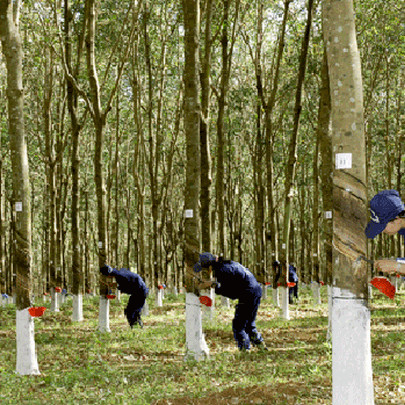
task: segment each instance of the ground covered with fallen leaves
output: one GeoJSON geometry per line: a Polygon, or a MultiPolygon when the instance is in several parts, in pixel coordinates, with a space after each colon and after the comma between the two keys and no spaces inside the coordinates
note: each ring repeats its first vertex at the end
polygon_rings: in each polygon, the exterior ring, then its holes
{"type": "MultiPolygon", "coordinates": [[[[35,337],[40,376],[20,376],[15,373],[16,358],[15,309],[14,305],[0,306],[0,403],[45,404],[94,404],[99,403],[172,405],[207,404],[331,404],[331,343],[328,339],[328,329],[326,287],[322,287],[322,305],[314,305],[310,288],[301,289],[299,303],[290,307],[290,320],[281,319],[279,308],[275,307],[270,297],[263,300],[258,314],[257,325],[265,338],[269,350],[241,353],[236,349],[232,334],[231,325],[234,308],[223,308],[218,298],[213,319],[204,321],[205,338],[210,350],[210,357],[198,362],[185,358],[185,295],[166,294],[163,307],[156,307],[152,296],[148,299],[150,314],[144,317],[145,329],[129,329],[123,314],[128,296],[122,296],[121,301],[112,301],[110,307],[110,333],[98,333],[98,297],[89,297],[84,300],[84,322],[76,323],[71,322],[72,300],[68,297],[58,313],[47,310],[43,316],[35,319],[35,337]]],[[[403,366],[405,353],[405,290],[400,291],[392,301],[375,290],[370,305],[372,317],[371,330],[375,404],[405,404],[405,370],[403,366]]]]}

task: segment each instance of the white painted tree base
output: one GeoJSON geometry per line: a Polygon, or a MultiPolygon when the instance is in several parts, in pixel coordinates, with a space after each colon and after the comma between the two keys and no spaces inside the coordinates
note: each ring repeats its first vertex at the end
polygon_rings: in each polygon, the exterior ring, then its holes
{"type": "Polygon", "coordinates": [[[141,315],[146,317],[147,316],[149,315],[149,306],[147,301],[145,301],[145,303],[141,311],[141,315]]]}
{"type": "Polygon", "coordinates": [[[221,306],[227,309],[231,308],[230,307],[230,299],[227,297],[221,296],[221,306]]]}
{"type": "Polygon", "coordinates": [[[313,295],[314,305],[319,305],[321,304],[320,285],[318,282],[314,281],[311,285],[312,293],[313,295]]]}
{"type": "Polygon", "coordinates": [[[74,295],[73,298],[73,304],[72,321],[75,322],[80,322],[84,320],[83,315],[83,299],[82,294],[78,294],[80,295],[74,295]]]}
{"type": "Polygon", "coordinates": [[[157,289],[156,292],[156,307],[162,307],[163,305],[163,289],[157,289]]]}
{"type": "Polygon", "coordinates": [[[279,290],[278,288],[273,288],[272,291],[272,296],[274,304],[276,307],[280,308],[279,290]]]}
{"type": "Polygon", "coordinates": [[[370,284],[368,287],[369,300],[371,300],[373,297],[373,288],[370,284]]]}
{"type": "Polygon", "coordinates": [[[267,285],[263,284],[261,285],[262,289],[262,300],[266,300],[268,297],[268,290],[267,285]]]}
{"type": "Polygon", "coordinates": [[[109,300],[103,296],[100,296],[99,307],[99,331],[102,332],[111,332],[109,325],[109,300]]]}
{"type": "Polygon", "coordinates": [[[333,405],[345,405],[349,404],[364,405],[373,405],[374,401],[372,372],[370,331],[370,312],[366,301],[357,298],[350,292],[334,287],[332,292],[333,296],[332,311],[332,401],[333,405]]]}
{"type": "Polygon", "coordinates": [[[282,317],[287,320],[290,320],[289,309],[289,299],[288,288],[280,286],[279,288],[281,297],[281,301],[282,317]]]}
{"type": "Polygon", "coordinates": [[[202,330],[202,326],[201,305],[198,297],[192,293],[186,293],[186,350],[185,360],[192,358],[197,361],[198,361],[209,356],[209,350],[202,330]]]}
{"type": "Polygon", "coordinates": [[[16,333],[17,351],[16,372],[21,375],[38,375],[40,374],[37,360],[35,344],[34,324],[34,320],[29,313],[27,307],[25,310],[16,310],[16,333]]]}
{"type": "Polygon", "coordinates": [[[205,290],[201,291],[201,295],[205,295],[210,297],[212,301],[212,306],[208,307],[204,305],[202,305],[202,315],[203,321],[211,322],[214,320],[215,316],[215,290],[213,289],[208,289],[210,290],[205,290]]]}
{"type": "Polygon", "coordinates": [[[398,278],[395,276],[391,276],[391,284],[393,284],[394,285],[396,290],[398,290],[399,286],[399,278],[398,278]]]}
{"type": "Polygon", "coordinates": [[[327,287],[328,303],[328,327],[326,339],[330,341],[332,338],[332,307],[333,303],[332,294],[332,287],[328,285],[327,287]]]}
{"type": "Polygon", "coordinates": [[[50,311],[54,312],[58,312],[60,311],[59,307],[60,299],[60,293],[55,292],[55,288],[51,288],[51,300],[50,311]]]}

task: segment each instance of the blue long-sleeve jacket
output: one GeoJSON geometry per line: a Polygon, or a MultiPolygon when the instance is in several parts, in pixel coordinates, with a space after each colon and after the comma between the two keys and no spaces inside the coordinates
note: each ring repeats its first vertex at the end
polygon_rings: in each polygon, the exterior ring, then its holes
{"type": "Polygon", "coordinates": [[[114,276],[116,280],[118,285],[118,289],[124,293],[131,294],[144,294],[145,298],[149,291],[146,285],[142,278],[138,274],[134,273],[127,269],[123,268],[124,269],[114,269],[108,274],[114,276]]]}
{"type": "Polygon", "coordinates": [[[254,296],[261,297],[261,288],[254,276],[250,271],[239,263],[233,261],[217,262],[213,266],[214,274],[219,285],[215,288],[215,292],[220,295],[233,299],[242,299],[254,296]]]}

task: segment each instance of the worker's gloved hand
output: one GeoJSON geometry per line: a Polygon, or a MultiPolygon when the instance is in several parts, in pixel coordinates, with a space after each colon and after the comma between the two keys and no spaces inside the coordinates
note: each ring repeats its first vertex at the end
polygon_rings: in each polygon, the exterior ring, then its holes
{"type": "Polygon", "coordinates": [[[106,264],[104,264],[100,269],[101,274],[105,275],[105,276],[109,275],[112,271],[112,268],[106,264]]]}

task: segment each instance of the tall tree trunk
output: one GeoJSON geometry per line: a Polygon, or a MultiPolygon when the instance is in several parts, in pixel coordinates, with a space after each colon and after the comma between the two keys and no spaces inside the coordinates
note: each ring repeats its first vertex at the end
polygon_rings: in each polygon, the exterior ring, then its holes
{"type": "Polygon", "coordinates": [[[290,223],[292,208],[292,203],[295,180],[296,162],[297,158],[296,154],[299,122],[301,110],[301,105],[302,89],[305,76],[308,49],[309,45],[310,33],[312,22],[312,16],[313,0],[308,0],[308,16],[304,36],[302,43],[299,66],[297,86],[295,98],[293,131],[290,139],[288,159],[286,170],[286,183],[284,210],[283,239],[283,248],[281,251],[281,260],[283,271],[281,282],[283,297],[283,301],[282,305],[284,318],[289,320],[288,305],[288,297],[286,285],[288,277],[289,243],[290,223]]]}
{"type": "Polygon", "coordinates": [[[324,49],[324,53],[321,72],[321,79],[320,96],[318,114],[318,123],[317,134],[320,144],[320,168],[323,220],[322,224],[323,246],[322,248],[324,257],[323,279],[327,285],[328,293],[328,337],[331,337],[332,293],[332,243],[333,231],[332,227],[333,223],[332,219],[333,203],[332,199],[333,179],[332,146],[331,130],[330,126],[331,116],[330,118],[331,111],[328,70],[326,56],[326,52],[324,49]]]}
{"type": "Polygon", "coordinates": [[[224,125],[225,105],[228,77],[229,73],[227,68],[228,66],[228,31],[229,4],[229,0],[224,0],[223,4],[224,8],[223,27],[221,42],[222,48],[222,65],[220,89],[218,104],[217,129],[216,178],[216,203],[217,221],[218,223],[216,227],[217,231],[217,237],[219,252],[220,255],[225,255],[225,223],[224,200],[224,180],[225,176],[224,169],[224,125]]]}
{"type": "Polygon", "coordinates": [[[193,266],[198,260],[198,254],[200,247],[199,216],[198,205],[200,193],[200,180],[201,176],[200,161],[200,130],[199,126],[200,114],[198,83],[198,53],[199,31],[199,0],[183,0],[185,34],[184,39],[185,49],[185,65],[184,74],[185,92],[184,115],[184,126],[186,138],[186,161],[185,210],[185,259],[187,292],[186,297],[186,339],[187,355],[198,360],[203,357],[208,356],[209,352],[202,330],[201,306],[194,286],[195,282],[193,266]]]}
{"type": "Polygon", "coordinates": [[[53,52],[50,48],[45,50],[46,57],[44,59],[44,94],[43,113],[46,157],[46,166],[47,188],[48,204],[45,206],[49,217],[49,245],[48,250],[51,298],[51,310],[55,312],[59,312],[59,307],[60,293],[54,289],[61,286],[58,284],[57,253],[57,236],[58,232],[57,223],[57,209],[56,205],[57,201],[56,180],[56,169],[55,142],[53,135],[51,116],[51,110],[53,91],[53,52]]]}
{"type": "MultiPolygon", "coordinates": [[[[64,11],[65,21],[64,31],[65,37],[65,53],[66,67],[70,73],[67,77],[66,85],[67,87],[67,101],[72,130],[72,160],[71,164],[72,182],[71,220],[72,238],[72,284],[73,304],[72,321],[83,321],[82,295],[83,281],[81,253],[80,230],[80,156],[79,149],[81,128],[77,116],[77,105],[78,95],[71,78],[75,76],[72,66],[71,38],[70,25],[73,17],[69,0],[65,0],[65,7],[64,11]]],[[[79,44],[78,57],[78,66],[80,63],[80,46],[79,44]]]]}
{"type": "Polygon", "coordinates": [[[320,304],[320,268],[319,245],[319,167],[319,157],[320,141],[318,135],[316,138],[316,144],[314,153],[313,164],[313,198],[312,221],[313,225],[312,240],[312,279],[313,283],[312,285],[315,305],[320,304]]]}
{"type": "MultiPolygon", "coordinates": [[[[120,82],[123,70],[131,48],[135,30],[134,20],[123,50],[118,47],[118,41],[114,46],[110,58],[116,53],[120,51],[117,73],[114,86],[108,96],[108,99],[103,110],[101,102],[101,94],[96,65],[95,52],[96,12],[96,4],[95,0],[86,0],[86,40],[85,38],[87,68],[90,90],[90,98],[85,94],[81,94],[86,99],[88,107],[91,113],[95,130],[95,142],[94,165],[97,205],[98,245],[98,265],[101,267],[108,262],[107,215],[106,189],[104,172],[103,157],[105,130],[107,114],[109,113],[120,82]]],[[[109,324],[109,303],[107,298],[108,288],[106,277],[100,274],[100,283],[99,290],[100,296],[99,331],[110,331],[109,324]]],[[[134,3],[130,3],[123,26],[128,25],[128,17],[134,3]]]]}
{"type": "Polygon", "coordinates": [[[332,236],[333,232],[332,227],[332,211],[333,207],[332,194],[333,163],[332,162],[332,143],[330,123],[331,119],[331,110],[329,84],[329,80],[327,63],[325,50],[322,66],[321,75],[321,82],[320,97],[318,115],[318,126],[317,133],[320,143],[320,152],[321,158],[320,171],[321,181],[323,217],[323,238],[324,242],[323,247],[325,258],[325,274],[324,279],[330,287],[332,284],[332,236]]]}
{"type": "Polygon", "coordinates": [[[211,33],[212,15],[212,0],[206,0],[205,20],[204,53],[201,64],[202,65],[200,78],[201,84],[201,113],[200,132],[201,154],[201,234],[202,250],[206,252],[211,252],[211,228],[210,205],[210,189],[212,181],[211,176],[211,164],[210,147],[209,130],[210,118],[209,114],[210,86],[211,49],[212,45],[211,33]]]}
{"type": "MultiPolygon", "coordinates": [[[[7,288],[7,280],[6,257],[6,252],[5,248],[6,242],[6,232],[0,232],[0,294],[6,294],[9,292],[7,288]]],[[[4,194],[3,181],[3,151],[0,147],[0,229],[5,230],[5,205],[6,203],[4,194]]],[[[1,107],[0,114],[6,116],[6,110],[5,106],[1,107]]],[[[5,296],[1,296],[0,303],[3,303],[5,300],[5,296]]],[[[0,134],[0,143],[2,143],[2,137],[0,134]]]]}
{"type": "MultiPolygon", "coordinates": [[[[262,72],[259,57],[256,64],[256,79],[258,94],[262,101],[265,110],[264,125],[265,123],[266,157],[266,186],[267,190],[266,194],[267,204],[267,226],[266,239],[267,243],[266,250],[266,262],[269,268],[273,261],[278,259],[278,236],[275,217],[276,213],[274,199],[274,161],[273,163],[274,147],[273,112],[275,104],[280,74],[280,69],[285,42],[284,41],[287,22],[291,0],[285,0],[284,5],[283,19],[280,29],[280,37],[278,42],[277,53],[275,61],[274,72],[272,79],[272,84],[267,102],[264,97],[263,87],[262,72]]],[[[278,289],[275,282],[276,274],[275,267],[271,266],[273,270],[272,279],[273,290],[278,289]]],[[[261,34],[262,27],[257,29],[261,34]]],[[[257,56],[261,56],[258,49],[257,56]]],[[[273,291],[274,296],[277,292],[273,291]]]]}
{"type": "MultiPolygon", "coordinates": [[[[138,41],[136,40],[133,47],[131,60],[132,70],[132,78],[131,82],[133,94],[133,108],[134,120],[137,136],[133,138],[135,143],[134,148],[133,175],[137,194],[136,199],[137,208],[136,206],[137,216],[137,236],[136,241],[137,247],[135,260],[138,274],[146,281],[147,280],[146,269],[145,231],[144,213],[145,189],[145,184],[140,173],[146,172],[144,155],[145,145],[142,121],[142,116],[140,112],[141,108],[141,97],[137,59],[138,47],[138,41]]],[[[134,14],[133,18],[136,20],[137,16],[134,14]]]]}
{"type": "Polygon", "coordinates": [[[254,210],[255,248],[255,274],[259,282],[264,284],[266,281],[266,274],[264,262],[264,224],[265,226],[264,215],[265,205],[262,167],[263,167],[263,144],[261,122],[261,106],[258,102],[256,109],[257,113],[256,122],[256,141],[253,154],[253,168],[254,190],[254,210]]]}
{"type": "Polygon", "coordinates": [[[218,219],[218,223],[216,227],[219,253],[226,255],[225,230],[225,206],[224,201],[225,197],[224,182],[225,177],[224,160],[225,146],[224,125],[226,101],[229,85],[229,81],[233,46],[235,38],[235,28],[238,20],[239,0],[236,1],[235,8],[235,18],[233,22],[233,31],[231,41],[231,46],[229,49],[229,44],[228,29],[230,25],[229,15],[231,2],[228,0],[223,0],[223,17],[221,41],[221,50],[222,60],[220,86],[218,98],[217,133],[217,160],[216,183],[216,208],[218,219]]]}
{"type": "MultiPolygon", "coordinates": [[[[98,267],[108,264],[107,249],[108,245],[107,240],[106,217],[106,191],[103,160],[104,134],[105,129],[106,117],[101,108],[101,97],[95,58],[95,40],[96,18],[96,9],[95,0],[86,0],[87,29],[86,32],[87,69],[89,78],[92,114],[95,130],[95,141],[94,164],[97,205],[98,243],[98,267]]],[[[100,284],[99,289],[100,297],[99,330],[104,332],[109,332],[109,303],[106,297],[108,290],[106,277],[100,274],[100,284]]]]}
{"type": "MultiPolygon", "coordinates": [[[[396,187],[399,192],[401,192],[401,184],[403,176],[402,166],[403,156],[403,148],[405,137],[405,132],[401,128],[402,123],[401,121],[402,101],[402,97],[403,93],[398,91],[397,108],[395,117],[395,121],[396,127],[394,133],[398,133],[399,135],[397,139],[396,149],[397,153],[396,159],[397,165],[397,176],[396,187]]],[[[397,238],[397,252],[396,257],[403,257],[403,251],[404,245],[402,242],[401,238],[397,238]]],[[[401,89],[403,88],[403,78],[399,77],[396,88],[401,89]]]]}
{"type": "Polygon", "coordinates": [[[368,306],[368,278],[367,263],[362,260],[355,260],[361,255],[366,255],[367,244],[364,231],[367,221],[366,196],[366,173],[362,83],[360,55],[357,47],[353,4],[352,0],[324,0],[323,5],[323,25],[327,56],[331,99],[332,135],[332,144],[335,157],[335,168],[333,176],[333,254],[332,331],[332,364],[333,404],[374,404],[371,357],[370,328],[370,312],[368,306]]]}
{"type": "Polygon", "coordinates": [[[16,372],[22,375],[33,375],[39,373],[35,347],[34,330],[34,322],[28,311],[30,305],[31,285],[31,203],[27,145],[26,145],[24,124],[23,71],[22,67],[23,53],[19,28],[19,13],[20,1],[0,1],[0,36],[7,69],[7,92],[10,147],[12,171],[13,199],[15,221],[14,242],[14,269],[16,273],[16,290],[17,300],[16,327],[17,353],[16,372]]]}

